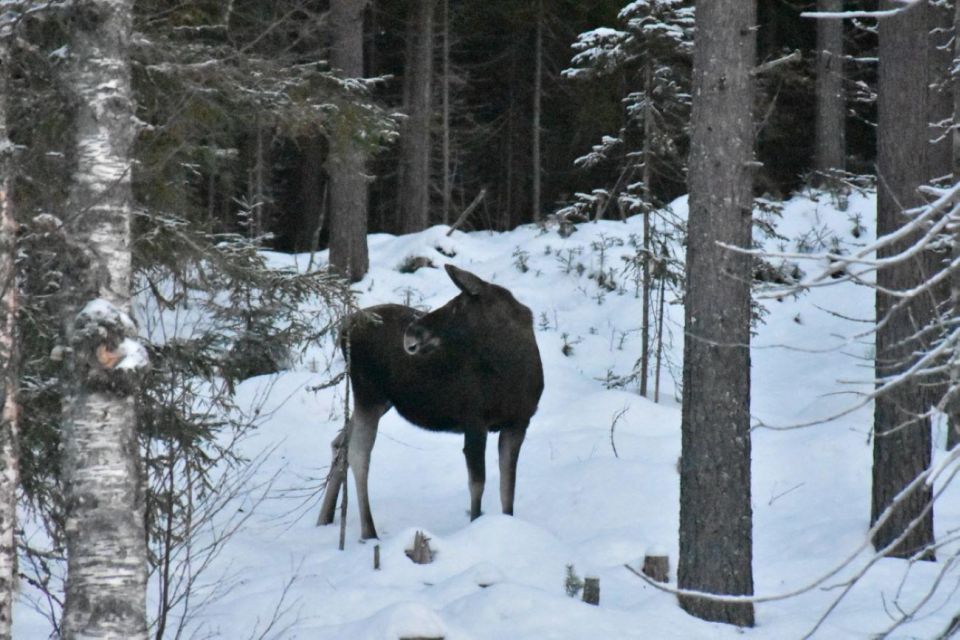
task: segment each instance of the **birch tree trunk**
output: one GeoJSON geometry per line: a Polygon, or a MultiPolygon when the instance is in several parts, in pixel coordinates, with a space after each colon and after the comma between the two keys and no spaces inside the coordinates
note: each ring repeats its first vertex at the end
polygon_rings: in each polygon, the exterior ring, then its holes
{"type": "Polygon", "coordinates": [[[89,273],[82,274],[84,290],[78,292],[77,303],[84,305],[79,313],[65,317],[71,350],[64,398],[63,461],[67,511],[65,528],[68,562],[63,628],[63,638],[146,639],[147,633],[145,598],[147,569],[143,495],[136,428],[135,397],[138,371],[146,364],[145,351],[132,337],[136,330],[129,316],[131,277],[130,223],[132,207],[130,152],[135,134],[128,53],[133,0],[85,0],[76,5],[68,81],[76,96],[77,165],[69,200],[69,231],[88,248],[89,273]]]}
{"type": "Polygon", "coordinates": [[[433,20],[435,0],[417,0],[411,3],[413,15],[408,32],[408,55],[404,71],[407,88],[407,118],[401,129],[402,150],[400,195],[401,207],[400,233],[410,233],[425,229],[429,224],[430,138],[432,110],[433,42],[433,20]]]}
{"type": "MultiPolygon", "coordinates": [[[[353,281],[359,281],[370,267],[366,237],[368,225],[368,186],[366,153],[356,136],[355,126],[348,114],[341,113],[336,122],[330,138],[330,154],[326,167],[330,178],[330,265],[337,272],[353,281]]],[[[342,77],[363,77],[363,21],[365,0],[333,0],[330,5],[331,43],[331,64],[342,77]]]]}
{"type": "Polygon", "coordinates": [[[10,194],[13,147],[8,138],[6,89],[9,60],[8,36],[4,25],[0,25],[0,363],[2,398],[0,402],[0,640],[9,640],[12,636],[12,610],[16,591],[17,573],[15,527],[16,523],[16,491],[19,473],[18,454],[18,426],[17,415],[18,363],[16,345],[17,288],[15,267],[17,226],[10,194]]]}
{"type": "MultiPolygon", "coordinates": [[[[834,19],[820,19],[817,23],[815,157],[815,169],[820,175],[817,180],[828,187],[836,187],[836,181],[830,178],[835,172],[845,170],[845,104],[843,84],[844,76],[843,21],[834,19]]],[[[842,11],[843,0],[817,0],[817,10],[828,12],[842,11]]]]}
{"type": "MultiPolygon", "coordinates": [[[[689,167],[689,225],[686,267],[685,339],[684,345],[678,587],[721,594],[753,594],[752,543],[750,404],[750,257],[718,247],[718,241],[742,248],[751,246],[752,192],[754,66],[756,45],[756,3],[752,0],[708,0],[697,3],[694,55],[692,131],[689,167]]],[[[680,597],[681,607],[699,618],[752,627],[755,615],[750,603],[721,603],[690,597],[680,597]]]]}
{"type": "MultiPolygon", "coordinates": [[[[903,210],[922,204],[917,188],[927,180],[928,125],[927,90],[927,6],[919,3],[880,23],[878,111],[878,189],[877,234],[884,235],[899,229],[907,220],[903,210]]],[[[931,429],[929,419],[922,416],[928,407],[928,395],[919,380],[908,380],[875,401],[871,522],[875,522],[907,485],[929,466],[931,453],[931,429]]],[[[878,379],[895,377],[910,367],[913,358],[923,347],[914,337],[932,319],[933,309],[930,301],[918,298],[894,312],[897,300],[882,291],[908,289],[924,280],[924,259],[880,269],[877,274],[876,315],[878,321],[891,317],[878,328],[876,340],[876,375],[878,379]]],[[[933,516],[931,487],[924,487],[898,498],[892,517],[877,533],[873,542],[878,551],[902,536],[903,540],[891,550],[890,556],[909,557],[933,541],[933,516]],[[914,519],[920,520],[908,533],[908,528],[914,519]]],[[[909,238],[878,252],[878,260],[902,251],[914,241],[909,238]]],[[[883,8],[889,9],[902,6],[898,2],[884,1],[883,8]]]]}

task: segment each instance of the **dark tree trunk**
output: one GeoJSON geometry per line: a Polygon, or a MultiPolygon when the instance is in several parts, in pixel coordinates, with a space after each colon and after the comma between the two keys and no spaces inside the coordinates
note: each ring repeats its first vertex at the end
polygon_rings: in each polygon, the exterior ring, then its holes
{"type": "Polygon", "coordinates": [[[405,75],[407,107],[406,111],[408,116],[401,129],[402,146],[400,196],[401,214],[401,232],[406,233],[419,231],[429,226],[430,139],[432,108],[433,17],[435,0],[417,0],[411,4],[413,14],[408,30],[407,58],[404,71],[405,75]]]}
{"type": "MultiPolygon", "coordinates": [[[[337,118],[330,136],[330,150],[326,168],[329,176],[330,216],[330,267],[352,281],[360,280],[370,267],[366,239],[368,219],[368,180],[366,170],[366,152],[356,137],[355,125],[349,117],[337,118]]],[[[365,0],[332,0],[330,13],[331,31],[331,65],[344,77],[361,77],[363,73],[363,21],[365,0]]]]}
{"type": "MultiPolygon", "coordinates": [[[[817,24],[816,127],[815,170],[821,174],[817,180],[828,187],[836,187],[836,182],[830,178],[834,171],[845,169],[845,114],[843,50],[843,21],[834,19],[820,19],[817,24]]],[[[818,11],[843,11],[843,0],[817,0],[818,11]]]]}
{"type": "Polygon", "coordinates": [[[537,6],[534,60],[533,114],[532,131],[532,146],[531,150],[532,160],[532,214],[534,222],[539,222],[542,216],[541,191],[541,124],[542,90],[543,23],[545,18],[544,13],[543,0],[537,0],[537,6]]]}
{"type": "MultiPolygon", "coordinates": [[[[753,594],[752,564],[751,453],[749,413],[750,399],[750,257],[717,247],[718,241],[745,248],[751,245],[754,81],[751,74],[756,54],[756,4],[751,0],[713,0],[697,3],[691,148],[689,166],[690,211],[686,271],[685,339],[683,377],[681,488],[678,583],[681,588],[721,594],[753,594]]],[[[722,603],[682,596],[680,605],[696,617],[751,627],[754,621],[753,605],[722,603]]]]}
{"type": "MultiPolygon", "coordinates": [[[[953,51],[952,47],[954,8],[936,0],[928,0],[927,15],[928,44],[927,75],[927,111],[929,146],[927,150],[927,181],[940,186],[951,186],[953,179],[953,154],[951,128],[953,121],[953,90],[954,80],[950,77],[953,63],[953,51]]],[[[937,405],[949,391],[950,373],[945,373],[925,382],[929,405],[937,405]]],[[[937,307],[936,313],[952,312],[952,287],[948,280],[933,290],[937,307]]],[[[937,272],[943,267],[945,257],[939,252],[929,251],[924,254],[924,270],[929,276],[937,272]]],[[[947,408],[948,428],[952,412],[947,408]]],[[[947,445],[952,445],[948,429],[947,445]]]]}
{"type": "Polygon", "coordinates": [[[451,224],[451,195],[452,183],[451,179],[450,98],[450,40],[451,32],[449,0],[443,0],[442,11],[443,38],[441,79],[442,87],[441,93],[442,105],[442,219],[444,224],[451,224]]]}
{"type": "Polygon", "coordinates": [[[928,0],[927,15],[928,40],[927,47],[927,107],[929,127],[928,139],[930,143],[927,160],[928,168],[928,180],[945,183],[950,180],[952,172],[952,141],[950,127],[952,122],[953,106],[953,97],[951,77],[951,69],[953,61],[953,51],[951,47],[953,28],[954,9],[946,4],[928,0]]]}
{"type": "Polygon", "coordinates": [[[299,139],[300,155],[300,197],[302,208],[297,217],[298,223],[296,228],[291,232],[294,236],[291,241],[295,252],[311,252],[317,249],[315,239],[319,237],[320,228],[323,223],[325,189],[324,185],[323,166],[324,156],[321,139],[316,136],[310,136],[299,139]]]}
{"type": "MultiPolygon", "coordinates": [[[[960,394],[955,394],[950,397],[947,407],[948,425],[947,446],[948,450],[960,444],[960,394]]],[[[951,142],[952,160],[952,172],[954,181],[960,180],[960,127],[955,127],[952,132],[951,142]]],[[[950,277],[951,303],[954,316],[960,316],[960,270],[954,270],[950,277]]],[[[953,103],[953,122],[960,122],[960,82],[954,80],[952,97],[953,103]]],[[[952,252],[953,259],[960,258],[960,230],[953,235],[952,252]]],[[[957,388],[960,383],[960,365],[955,365],[950,374],[950,380],[952,388],[957,388]]],[[[960,33],[960,2],[956,2],[954,13],[954,33],[960,33]]],[[[954,37],[954,57],[960,60],[960,38],[954,37]]]]}
{"type": "MultiPolygon", "coordinates": [[[[928,125],[927,84],[927,6],[918,4],[880,23],[878,129],[878,190],[877,235],[884,235],[899,229],[906,221],[903,210],[922,203],[917,188],[927,180],[928,125]]],[[[916,417],[926,411],[928,403],[927,393],[917,380],[908,380],[876,400],[874,421],[873,482],[871,522],[875,522],[904,488],[929,466],[931,453],[931,432],[929,419],[916,417]]],[[[876,376],[880,379],[896,376],[910,366],[914,351],[922,347],[912,336],[931,320],[933,309],[929,299],[916,299],[895,313],[878,330],[876,341],[876,376]]],[[[930,488],[924,486],[900,499],[891,519],[878,532],[873,541],[876,549],[881,550],[902,535],[904,539],[891,550],[890,555],[907,558],[933,542],[933,515],[930,488]],[[921,519],[909,534],[908,526],[916,517],[921,519]]],[[[925,278],[924,260],[919,260],[882,269],[877,273],[877,284],[882,289],[902,290],[913,287],[925,278]]],[[[876,314],[878,321],[887,317],[897,300],[878,290],[876,298],[876,314]]],[[[909,238],[878,253],[881,258],[903,251],[913,240],[909,238]]],[[[900,7],[898,2],[884,2],[885,8],[900,7]]]]}

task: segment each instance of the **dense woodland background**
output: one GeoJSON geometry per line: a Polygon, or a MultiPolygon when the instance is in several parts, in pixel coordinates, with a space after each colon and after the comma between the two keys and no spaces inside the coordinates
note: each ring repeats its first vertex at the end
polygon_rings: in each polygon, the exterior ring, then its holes
{"type": "MultiPolygon", "coordinates": [[[[137,198],[144,206],[170,210],[219,232],[248,229],[239,203],[257,201],[256,231],[273,234],[267,245],[279,251],[304,251],[327,245],[327,224],[316,238],[317,225],[328,219],[327,166],[334,105],[344,98],[328,72],[329,17],[323,2],[243,2],[226,3],[135,3],[134,80],[139,118],[148,126],[138,138],[137,198]]],[[[484,189],[486,195],[467,227],[506,230],[577,202],[576,194],[624,189],[625,158],[640,145],[636,115],[628,112],[623,98],[642,85],[643,61],[623,60],[603,73],[569,75],[578,34],[599,27],[625,28],[617,16],[624,4],[618,0],[575,2],[438,2],[432,17],[429,224],[452,220],[484,189]],[[534,208],[533,125],[538,101],[540,125],[540,207],[534,208]],[[623,132],[627,140],[587,166],[575,163],[606,137],[623,132]],[[442,148],[446,140],[450,146],[446,167],[442,148]],[[539,84],[536,77],[538,56],[542,67],[539,84]]],[[[816,3],[793,0],[771,0],[758,3],[758,63],[798,51],[803,58],[762,76],[757,97],[758,194],[785,197],[801,185],[814,167],[816,21],[799,16],[816,3]]],[[[379,79],[361,93],[375,134],[369,144],[381,145],[370,166],[370,232],[399,232],[402,141],[388,142],[401,123],[391,115],[406,112],[413,41],[424,28],[409,2],[371,2],[364,11],[364,77],[379,79]]],[[[40,210],[58,210],[54,185],[69,160],[69,102],[54,83],[58,57],[49,55],[66,38],[64,23],[39,12],[23,19],[15,83],[21,105],[46,105],[11,118],[11,138],[28,148],[29,165],[44,176],[20,187],[20,200],[40,210]]],[[[875,156],[875,25],[845,23],[848,163],[853,173],[871,173],[875,156]]],[[[659,203],[685,192],[683,164],[687,135],[681,122],[673,124],[674,161],[659,168],[650,187],[659,203]]],[[[615,206],[603,207],[603,216],[614,218],[622,214],[615,206]]]]}

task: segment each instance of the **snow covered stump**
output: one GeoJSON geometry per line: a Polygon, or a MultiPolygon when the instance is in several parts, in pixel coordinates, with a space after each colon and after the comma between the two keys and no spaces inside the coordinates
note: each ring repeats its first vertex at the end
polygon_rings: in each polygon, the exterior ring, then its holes
{"type": "Polygon", "coordinates": [[[584,581],[582,601],[585,603],[593,605],[599,605],[600,595],[600,582],[599,577],[591,576],[585,576],[584,581]]]}
{"type": "Polygon", "coordinates": [[[432,562],[434,558],[434,552],[429,545],[429,538],[421,531],[416,531],[412,549],[405,550],[406,555],[416,564],[428,564],[432,562]]]}
{"type": "Polygon", "coordinates": [[[642,572],[652,580],[663,583],[667,583],[669,578],[669,559],[667,555],[663,554],[649,554],[644,557],[642,568],[642,572]]]}

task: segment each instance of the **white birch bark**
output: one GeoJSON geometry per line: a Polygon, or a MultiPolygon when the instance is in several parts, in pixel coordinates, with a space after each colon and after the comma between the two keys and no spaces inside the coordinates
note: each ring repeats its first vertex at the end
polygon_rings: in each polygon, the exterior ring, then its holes
{"type": "Polygon", "coordinates": [[[7,129],[6,76],[9,56],[8,37],[4,26],[0,24],[0,364],[2,396],[0,403],[0,640],[9,640],[12,636],[12,611],[17,582],[15,525],[16,521],[16,490],[18,479],[17,366],[15,331],[17,306],[17,294],[15,274],[16,236],[17,227],[10,197],[12,145],[9,140],[7,129]]]}
{"type": "Polygon", "coordinates": [[[134,398],[138,371],[147,364],[143,348],[131,338],[136,330],[129,318],[131,271],[130,222],[132,207],[130,156],[134,133],[129,63],[127,53],[131,27],[132,0],[83,0],[76,5],[69,80],[77,98],[77,168],[71,193],[68,224],[71,232],[88,247],[92,264],[79,300],[91,299],[75,318],[66,317],[72,357],[64,403],[63,466],[67,503],[66,537],[68,560],[63,635],[67,640],[93,638],[134,640],[147,638],[145,598],[147,569],[143,495],[140,477],[134,398]]]}

